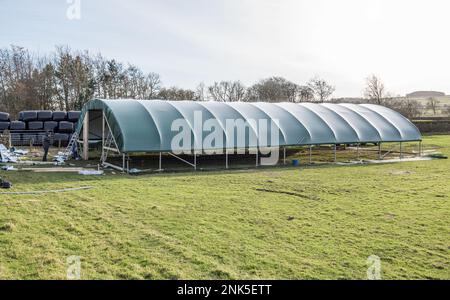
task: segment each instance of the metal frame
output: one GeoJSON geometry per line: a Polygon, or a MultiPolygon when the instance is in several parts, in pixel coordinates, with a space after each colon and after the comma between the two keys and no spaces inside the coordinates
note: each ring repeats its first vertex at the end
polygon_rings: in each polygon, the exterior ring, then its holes
{"type": "MultiPolygon", "coordinates": [[[[102,111],[102,148],[101,165],[105,167],[110,167],[125,173],[129,173],[130,167],[130,158],[128,153],[121,152],[116,141],[109,123],[103,110],[102,111]],[[115,165],[107,161],[109,152],[114,152],[122,156],[122,166],[115,165]],[[110,144],[106,145],[109,139],[110,144]]],[[[159,167],[157,171],[163,171],[162,166],[162,154],[165,153],[192,167],[197,171],[197,159],[198,151],[193,151],[193,163],[171,152],[165,152],[161,151],[159,154],[159,167]]],[[[382,160],[400,146],[400,159],[404,159],[403,142],[399,142],[383,154],[382,147],[382,142],[378,142],[378,159],[382,160]]],[[[318,145],[300,145],[303,139],[299,142],[298,146],[307,146],[309,151],[308,155],[309,157],[309,164],[312,164],[313,147],[318,145]]],[[[279,151],[283,150],[282,164],[287,166],[287,154],[286,152],[287,146],[281,146],[283,147],[278,147],[279,151]]],[[[337,150],[337,144],[331,144],[333,153],[333,163],[338,163],[337,150]]],[[[259,149],[257,146],[255,153],[255,159],[256,157],[255,166],[256,168],[260,166],[260,156],[259,149]]],[[[229,169],[229,154],[230,149],[224,149],[225,153],[225,168],[229,169]]],[[[361,143],[356,143],[357,160],[360,160],[361,154],[361,143]]],[[[419,157],[423,155],[423,146],[422,141],[419,141],[418,150],[419,157]]],[[[83,135],[83,141],[78,140],[79,143],[83,143],[86,147],[83,135]]],[[[251,149],[246,149],[250,152],[251,149]]]]}
{"type": "MultiPolygon", "coordinates": [[[[194,150],[194,163],[191,163],[188,161],[170,152],[166,152],[173,157],[174,157],[183,162],[193,167],[195,171],[197,169],[196,158],[197,155],[194,150]]],[[[160,153],[160,166],[161,164],[161,151],[160,153]]]]}
{"type": "Polygon", "coordinates": [[[103,110],[102,113],[103,118],[102,127],[102,148],[101,165],[106,167],[110,167],[120,171],[129,173],[129,156],[125,153],[122,153],[119,148],[108,121],[103,110]],[[122,167],[113,164],[106,161],[108,157],[109,151],[115,152],[122,155],[122,167]],[[110,143],[113,142],[115,147],[111,147],[111,145],[106,145],[105,132],[107,128],[108,132],[108,139],[110,136],[110,143]]]}

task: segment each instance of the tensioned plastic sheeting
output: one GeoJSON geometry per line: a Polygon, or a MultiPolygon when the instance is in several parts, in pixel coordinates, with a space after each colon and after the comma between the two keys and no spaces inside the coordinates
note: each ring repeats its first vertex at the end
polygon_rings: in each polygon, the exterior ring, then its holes
{"type": "Polygon", "coordinates": [[[422,139],[420,132],[409,120],[391,109],[381,106],[369,104],[336,104],[326,103],[322,104],[304,103],[247,103],[237,102],[233,103],[181,101],[145,100],[102,100],[98,99],[90,101],[84,106],[77,130],[80,134],[86,110],[103,110],[119,148],[121,152],[172,152],[171,141],[180,132],[172,129],[173,121],[183,119],[190,128],[192,140],[192,147],[196,150],[203,150],[201,144],[196,142],[205,139],[211,132],[207,130],[196,130],[196,124],[202,129],[206,121],[211,119],[215,121],[223,139],[223,143],[218,143],[216,148],[223,148],[233,138],[234,148],[248,148],[255,147],[257,142],[248,137],[243,141],[238,140],[236,133],[230,132],[226,125],[227,120],[238,120],[249,121],[247,130],[255,135],[259,140],[261,131],[249,120],[277,120],[275,127],[268,125],[265,134],[269,135],[268,146],[281,146],[368,143],[418,141],[422,139]],[[275,142],[270,141],[270,133],[275,128],[278,132],[279,140],[275,142]],[[201,124],[197,123],[199,114],[201,115],[201,124]]]}

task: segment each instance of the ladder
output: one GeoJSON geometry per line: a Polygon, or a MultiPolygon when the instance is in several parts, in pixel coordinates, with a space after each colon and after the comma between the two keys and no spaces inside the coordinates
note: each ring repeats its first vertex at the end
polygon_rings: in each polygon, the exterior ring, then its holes
{"type": "Polygon", "coordinates": [[[106,161],[108,156],[108,153],[112,143],[113,143],[113,136],[109,130],[108,129],[108,134],[105,141],[105,145],[102,145],[102,147],[104,150],[103,152],[102,150],[102,154],[101,161],[102,163],[106,161]]]}
{"type": "Polygon", "coordinates": [[[72,154],[73,152],[73,146],[77,144],[76,143],[78,139],[78,134],[76,131],[72,136],[66,148],[61,154],[61,156],[65,159],[63,160],[68,160],[72,154]]]}

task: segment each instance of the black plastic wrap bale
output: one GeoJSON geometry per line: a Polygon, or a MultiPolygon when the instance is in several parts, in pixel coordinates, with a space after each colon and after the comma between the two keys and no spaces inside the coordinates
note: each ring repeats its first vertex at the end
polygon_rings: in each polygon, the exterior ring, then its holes
{"type": "Polygon", "coordinates": [[[18,118],[19,121],[23,121],[23,111],[21,111],[20,113],[19,111],[18,118]]]}
{"type": "Polygon", "coordinates": [[[44,122],[44,130],[49,131],[56,131],[58,126],[58,122],[54,121],[48,121],[44,122]]]}
{"type": "Polygon", "coordinates": [[[51,121],[53,118],[53,112],[51,111],[38,111],[38,120],[41,121],[51,121]]]}
{"type": "Polygon", "coordinates": [[[0,132],[5,130],[9,129],[10,123],[11,122],[0,122],[0,132]]]}
{"type": "Polygon", "coordinates": [[[68,121],[75,123],[77,122],[81,114],[81,112],[79,111],[70,111],[67,113],[67,117],[68,121]]]}
{"type": "Polygon", "coordinates": [[[23,111],[23,121],[28,122],[33,121],[37,121],[38,114],[37,111],[23,111]]]}
{"type": "Polygon", "coordinates": [[[61,133],[55,133],[54,136],[53,141],[55,145],[57,145],[62,144],[60,145],[66,144],[69,140],[69,134],[61,133]]]}
{"type": "Polygon", "coordinates": [[[22,134],[18,133],[11,133],[11,144],[14,146],[21,146],[23,143],[22,138],[22,134]]]}
{"type": "Polygon", "coordinates": [[[26,146],[27,145],[31,143],[35,144],[34,143],[38,142],[37,135],[35,134],[24,133],[22,136],[22,139],[26,146]]]}
{"type": "Polygon", "coordinates": [[[37,133],[36,134],[36,140],[35,145],[43,145],[43,140],[45,136],[45,133],[41,132],[37,133]]]}
{"type": "Polygon", "coordinates": [[[60,123],[59,121],[58,131],[62,133],[69,133],[73,132],[74,128],[74,124],[70,122],[66,121],[61,121],[60,123]]]}
{"type": "Polygon", "coordinates": [[[32,122],[28,122],[28,129],[31,130],[43,130],[43,122],[41,121],[34,121],[32,122]]]}
{"type": "Polygon", "coordinates": [[[67,113],[63,111],[54,111],[53,114],[53,121],[65,121],[67,118],[67,113]]]}
{"type": "Polygon", "coordinates": [[[10,121],[9,116],[9,114],[4,112],[0,112],[0,122],[8,122],[10,121]]]}
{"type": "Polygon", "coordinates": [[[26,126],[26,123],[22,121],[13,121],[11,122],[10,123],[10,130],[25,130],[26,126]]]}

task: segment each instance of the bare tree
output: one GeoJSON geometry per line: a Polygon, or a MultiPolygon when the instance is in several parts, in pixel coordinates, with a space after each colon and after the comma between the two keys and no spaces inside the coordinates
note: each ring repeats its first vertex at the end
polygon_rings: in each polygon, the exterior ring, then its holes
{"type": "Polygon", "coordinates": [[[17,113],[24,105],[31,109],[39,107],[39,99],[36,99],[36,85],[39,79],[39,70],[35,66],[34,58],[29,51],[22,47],[12,46],[9,48],[0,49],[0,107],[5,110],[13,114],[17,113]]]}
{"type": "Polygon", "coordinates": [[[444,108],[444,114],[445,112],[447,116],[450,116],[450,105],[445,105],[444,108]]]}
{"type": "Polygon", "coordinates": [[[421,117],[423,110],[423,106],[419,101],[406,98],[390,98],[390,101],[385,103],[386,106],[400,113],[406,117],[409,118],[421,117]]]}
{"type": "Polygon", "coordinates": [[[300,97],[301,87],[294,83],[289,81],[282,77],[272,77],[265,79],[261,80],[248,89],[248,101],[284,102],[298,102],[300,97]]]}
{"type": "Polygon", "coordinates": [[[385,87],[383,83],[380,78],[375,75],[370,75],[366,80],[365,97],[369,99],[371,102],[376,104],[381,105],[385,104],[386,99],[389,97],[385,91],[385,87]]]}
{"type": "Polygon", "coordinates": [[[302,86],[300,87],[299,96],[299,101],[302,102],[310,102],[314,101],[314,90],[311,88],[307,86],[302,86]]]}
{"type": "Polygon", "coordinates": [[[14,114],[21,110],[36,109],[59,109],[63,110],[80,109],[88,101],[94,97],[105,98],[123,98],[152,99],[156,98],[161,87],[161,83],[159,75],[155,73],[144,74],[138,67],[129,65],[126,67],[121,63],[113,59],[109,60],[99,55],[91,55],[86,51],[74,51],[66,46],[56,47],[56,51],[46,56],[32,54],[24,48],[16,46],[8,48],[0,48],[0,109],[14,114]]]}
{"type": "Polygon", "coordinates": [[[427,104],[426,105],[427,109],[432,110],[434,115],[438,114],[437,113],[438,107],[440,103],[440,101],[433,97],[429,97],[427,100],[427,104]]]}
{"type": "Polygon", "coordinates": [[[196,88],[196,92],[195,90],[196,96],[196,100],[201,101],[206,101],[207,99],[207,94],[208,92],[206,87],[204,83],[202,81],[196,88]]]}
{"type": "Polygon", "coordinates": [[[35,89],[36,97],[39,103],[39,108],[44,110],[55,109],[54,102],[57,96],[57,84],[55,74],[56,71],[54,66],[51,62],[47,62],[40,70],[36,69],[35,74],[35,89]]]}
{"type": "Polygon", "coordinates": [[[154,99],[158,93],[161,87],[161,82],[160,75],[156,73],[150,72],[152,73],[148,73],[146,77],[147,93],[146,92],[147,99],[154,99]]]}
{"type": "Polygon", "coordinates": [[[335,91],[335,87],[331,85],[326,81],[325,80],[318,77],[315,77],[309,81],[307,85],[314,93],[316,101],[321,103],[327,101],[335,91]]]}
{"type": "Polygon", "coordinates": [[[214,101],[225,102],[235,102],[246,101],[247,91],[246,87],[239,81],[222,81],[220,82],[216,82],[212,85],[208,87],[208,91],[211,97],[214,101]]]}
{"type": "Polygon", "coordinates": [[[158,99],[167,100],[197,100],[196,96],[197,96],[195,92],[191,90],[187,89],[183,89],[175,87],[170,87],[172,88],[161,88],[157,96],[158,99]]]}

